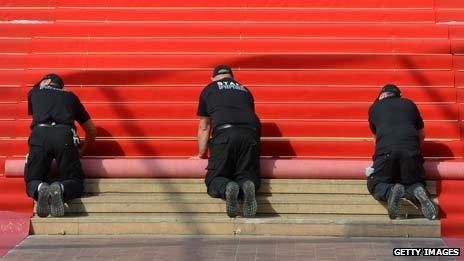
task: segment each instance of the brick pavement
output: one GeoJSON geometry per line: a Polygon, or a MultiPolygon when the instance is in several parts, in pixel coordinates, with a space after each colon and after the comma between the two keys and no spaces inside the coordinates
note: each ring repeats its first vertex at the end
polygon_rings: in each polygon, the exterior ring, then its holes
{"type": "Polygon", "coordinates": [[[253,261],[264,260],[304,261],[313,260],[329,261],[348,260],[455,260],[451,258],[396,258],[392,256],[392,249],[396,247],[446,247],[445,243],[440,239],[402,238],[337,238],[315,237],[288,237],[216,236],[79,236],[31,236],[10,252],[1,260],[7,261],[26,260],[30,261],[39,260],[55,261],[68,260],[130,260],[171,261],[180,260],[205,261],[249,260],[253,261]]]}

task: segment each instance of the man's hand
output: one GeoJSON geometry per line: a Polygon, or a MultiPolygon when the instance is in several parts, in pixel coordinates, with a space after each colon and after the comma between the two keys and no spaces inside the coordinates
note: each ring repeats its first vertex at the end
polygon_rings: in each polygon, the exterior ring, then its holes
{"type": "Polygon", "coordinates": [[[196,160],[205,159],[209,158],[205,155],[196,155],[191,157],[188,159],[196,160]]]}
{"type": "Polygon", "coordinates": [[[79,152],[80,156],[83,156],[86,152],[89,147],[95,140],[97,134],[97,130],[96,127],[91,119],[89,119],[89,120],[82,124],[81,125],[85,131],[86,137],[84,141],[79,149],[79,152]]]}

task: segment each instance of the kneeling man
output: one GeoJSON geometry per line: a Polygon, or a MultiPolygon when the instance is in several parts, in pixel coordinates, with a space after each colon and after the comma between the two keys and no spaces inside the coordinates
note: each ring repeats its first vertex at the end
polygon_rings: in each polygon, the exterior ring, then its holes
{"type": "Polygon", "coordinates": [[[89,115],[77,96],[64,88],[63,80],[57,74],[48,74],[36,85],[30,91],[28,95],[28,111],[32,116],[31,133],[28,141],[29,151],[26,163],[24,176],[28,195],[37,201],[36,212],[39,217],[46,217],[50,214],[55,217],[64,216],[64,203],[74,198],[80,197],[83,191],[84,174],[81,166],[80,157],[95,139],[96,129],[89,115]],[[79,150],[79,139],[76,134],[75,120],[81,125],[87,134],[85,140],[79,150]],[[58,176],[56,180],[51,178],[49,174],[53,158],[56,160],[57,172],[58,176]]]}
{"type": "Polygon", "coordinates": [[[375,137],[375,148],[373,172],[368,178],[367,185],[369,191],[376,200],[388,202],[388,215],[392,220],[397,217],[400,201],[403,197],[421,206],[422,213],[430,220],[436,219],[438,215],[438,209],[431,199],[425,187],[425,177],[423,165],[423,159],[420,148],[420,143],[425,139],[423,120],[417,107],[412,101],[402,98],[400,90],[396,85],[388,84],[383,87],[377,99],[369,110],[369,120],[370,128],[375,137]]]}
{"type": "Polygon", "coordinates": [[[210,150],[210,157],[208,161],[207,172],[205,180],[208,194],[212,197],[225,199],[228,217],[234,217],[238,215],[239,209],[238,197],[243,197],[243,216],[248,217],[255,216],[257,209],[257,203],[254,195],[260,184],[259,172],[260,168],[260,121],[255,113],[253,96],[249,90],[234,80],[231,68],[226,65],[219,65],[214,69],[211,83],[202,90],[197,113],[200,118],[198,133],[199,153],[194,158],[206,158],[208,145],[210,150]],[[210,140],[211,130],[213,135],[210,140]]]}

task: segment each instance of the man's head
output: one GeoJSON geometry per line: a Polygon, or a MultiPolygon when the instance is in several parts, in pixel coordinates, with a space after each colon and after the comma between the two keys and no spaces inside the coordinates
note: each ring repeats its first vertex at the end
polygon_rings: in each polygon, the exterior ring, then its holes
{"type": "Polygon", "coordinates": [[[233,78],[233,73],[231,68],[227,65],[219,65],[214,68],[212,76],[212,81],[217,81],[226,78],[233,78]]]}
{"type": "Polygon", "coordinates": [[[56,74],[48,74],[44,76],[40,82],[40,87],[51,86],[55,88],[63,89],[64,83],[61,77],[56,74]]]}
{"type": "Polygon", "coordinates": [[[383,86],[377,98],[377,100],[381,100],[390,97],[401,97],[401,92],[399,88],[396,85],[392,84],[388,84],[384,86],[383,86]]]}

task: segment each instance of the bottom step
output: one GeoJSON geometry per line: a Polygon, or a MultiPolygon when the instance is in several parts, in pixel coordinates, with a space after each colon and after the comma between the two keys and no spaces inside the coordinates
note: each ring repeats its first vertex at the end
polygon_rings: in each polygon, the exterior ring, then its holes
{"type": "Polygon", "coordinates": [[[108,213],[106,214],[93,214],[89,216],[72,216],[60,218],[32,218],[31,233],[40,235],[49,234],[92,235],[131,235],[154,234],[185,235],[231,235],[235,234],[248,235],[275,235],[298,236],[356,236],[365,237],[369,236],[408,237],[440,237],[440,221],[430,221],[423,218],[415,218],[391,220],[385,215],[295,215],[291,214],[274,216],[264,215],[254,218],[229,218],[224,214],[134,214],[108,213]]]}

